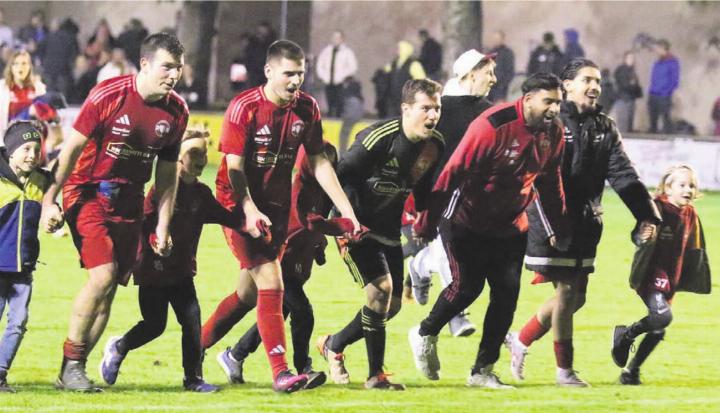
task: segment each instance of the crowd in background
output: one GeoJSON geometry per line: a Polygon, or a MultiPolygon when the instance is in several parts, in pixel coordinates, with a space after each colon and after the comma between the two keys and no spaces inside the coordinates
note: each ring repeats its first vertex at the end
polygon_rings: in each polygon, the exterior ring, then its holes
{"type": "MultiPolygon", "coordinates": [[[[140,43],[149,32],[140,19],[131,18],[116,36],[105,18],[99,21],[88,39],[79,38],[80,28],[72,18],[54,19],[48,23],[42,11],[34,11],[25,25],[14,31],[5,22],[0,8],[0,70],[11,64],[11,57],[16,50],[25,50],[30,54],[36,83],[65,97],[69,104],[80,105],[97,82],[120,75],[135,73],[138,68],[140,43]]],[[[695,134],[695,127],[686,121],[672,117],[672,98],[679,85],[680,63],[671,52],[670,42],[663,39],[654,39],[648,36],[640,40],[639,46],[624,53],[623,59],[615,69],[604,68],[601,101],[604,111],[614,116],[622,132],[633,132],[637,101],[647,92],[647,108],[650,126],[647,132],[695,134]],[[635,68],[635,50],[640,48],[652,50],[659,56],[653,65],[649,85],[640,85],[635,68]]],[[[308,55],[305,87],[310,88],[316,83],[323,86],[327,108],[326,116],[344,119],[340,141],[346,141],[353,124],[366,115],[362,88],[358,76],[357,58],[341,30],[333,32],[330,43],[315,57],[308,55]]],[[[429,78],[442,82],[448,77],[443,70],[443,47],[426,29],[420,29],[416,41],[402,40],[398,42],[396,55],[384,66],[377,69],[371,76],[375,94],[374,110],[378,118],[398,115],[400,88],[407,79],[429,78]]],[[[489,97],[492,102],[507,101],[513,79],[539,72],[558,73],[565,64],[573,58],[586,56],[578,31],[570,28],[563,31],[564,46],[559,46],[552,32],[543,33],[541,43],[532,50],[525,70],[516,68],[513,49],[506,44],[503,31],[491,32],[485,51],[495,57],[497,82],[489,97]]],[[[231,89],[238,92],[264,83],[265,50],[278,36],[269,22],[260,21],[253,32],[245,32],[239,38],[241,53],[234,59],[230,68],[231,89]]],[[[183,78],[176,89],[186,100],[191,109],[206,109],[208,102],[204,79],[197,79],[191,65],[185,65],[183,78]]],[[[720,98],[712,109],[711,117],[716,123],[715,134],[720,136],[720,98]]]]}

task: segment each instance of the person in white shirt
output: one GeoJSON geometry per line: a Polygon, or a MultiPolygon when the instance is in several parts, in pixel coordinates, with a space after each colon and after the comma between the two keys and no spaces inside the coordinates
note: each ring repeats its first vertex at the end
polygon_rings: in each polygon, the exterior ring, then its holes
{"type": "Polygon", "coordinates": [[[318,57],[316,70],[318,78],[325,84],[325,89],[328,108],[328,116],[333,117],[338,117],[342,116],[343,110],[343,98],[342,94],[343,82],[346,78],[355,74],[357,70],[357,60],[355,54],[344,42],[344,33],[338,30],[333,33],[331,43],[322,50],[318,57]]]}

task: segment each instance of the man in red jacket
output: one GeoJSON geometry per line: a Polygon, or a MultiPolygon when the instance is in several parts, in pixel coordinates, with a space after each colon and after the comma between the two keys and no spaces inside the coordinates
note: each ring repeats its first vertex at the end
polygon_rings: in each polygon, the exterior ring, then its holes
{"type": "MultiPolygon", "coordinates": [[[[492,372],[504,338],[511,324],[517,301],[528,227],[526,209],[539,193],[552,227],[562,229],[564,197],[560,175],[560,164],[563,147],[562,124],[556,119],[562,97],[560,80],[553,74],[539,73],[528,78],[522,86],[523,96],[515,102],[498,105],[484,112],[470,124],[464,137],[441,173],[433,190],[433,204],[425,215],[419,218],[415,233],[425,238],[433,238],[437,222],[449,261],[453,280],[441,293],[429,315],[408,333],[417,369],[431,380],[439,379],[440,362],[437,356],[437,335],[448,321],[475,301],[487,281],[492,289],[478,354],[467,385],[491,388],[509,388],[492,372]]],[[[554,234],[549,241],[557,246],[554,234]]]]}

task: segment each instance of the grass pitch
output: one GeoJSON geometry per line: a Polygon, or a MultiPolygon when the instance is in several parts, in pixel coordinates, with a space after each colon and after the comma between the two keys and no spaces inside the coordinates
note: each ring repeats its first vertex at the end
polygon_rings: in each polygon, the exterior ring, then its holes
{"type": "MultiPolygon", "coordinates": [[[[18,394],[0,394],[0,411],[95,411],[242,411],[246,412],[302,410],[308,412],[337,411],[506,411],[598,411],[718,411],[720,404],[720,356],[715,348],[720,339],[717,320],[720,308],[717,292],[708,296],[680,293],[673,303],[674,320],[664,339],[642,369],[643,386],[627,387],[616,384],[619,373],[608,354],[613,325],[632,322],[644,315],[645,307],[626,282],[634,248],[629,237],[633,219],[614,193],[605,194],[605,233],[598,254],[597,272],[591,276],[587,304],[575,317],[575,367],[593,387],[588,389],[564,389],[554,386],[555,368],[551,335],[532,346],[526,365],[526,381],[513,383],[508,370],[509,356],[504,349],[495,369],[506,382],[519,385],[515,391],[491,391],[465,388],[465,382],[477,350],[479,332],[468,338],[452,338],[444,329],[439,342],[443,378],[435,383],[424,379],[415,371],[407,342],[407,331],[427,314],[431,307],[406,302],[400,314],[389,323],[386,363],[394,381],[407,384],[407,392],[366,391],[362,387],[367,370],[364,342],[355,343],[346,353],[352,384],[344,387],[328,384],[312,391],[279,396],[270,389],[270,371],[262,350],[245,362],[246,385],[227,386],[223,372],[215,361],[215,354],[233,343],[255,319],[253,312],[207,354],[204,377],[211,383],[224,384],[221,392],[214,394],[193,394],[183,391],[179,327],[171,314],[165,335],[128,355],[116,385],[99,394],[73,394],[56,391],[52,385],[59,370],[72,300],[87,275],[78,267],[77,254],[69,237],[58,239],[43,235],[41,261],[35,276],[28,331],[8,377],[18,394]]],[[[364,301],[363,292],[355,285],[332,244],[327,250],[328,264],[316,269],[306,288],[315,308],[316,321],[314,337],[339,330],[352,317],[364,301]]],[[[238,267],[217,226],[205,228],[198,255],[199,271],[196,283],[204,320],[235,286],[238,267]]],[[[119,288],[107,330],[87,363],[90,377],[100,382],[97,369],[103,345],[110,336],[123,334],[139,320],[136,287],[119,288]]],[[[720,242],[720,194],[708,194],[696,204],[706,231],[713,273],[718,277],[720,242]]],[[[513,329],[518,329],[553,292],[550,285],[531,286],[529,273],[525,273],[513,329]]],[[[470,309],[470,318],[480,327],[487,302],[487,290],[470,309]]],[[[210,167],[203,176],[209,184],[214,180],[215,170],[210,167]]],[[[325,362],[313,351],[316,369],[326,368],[325,362]]],[[[430,294],[435,297],[439,291],[437,281],[430,294]]]]}

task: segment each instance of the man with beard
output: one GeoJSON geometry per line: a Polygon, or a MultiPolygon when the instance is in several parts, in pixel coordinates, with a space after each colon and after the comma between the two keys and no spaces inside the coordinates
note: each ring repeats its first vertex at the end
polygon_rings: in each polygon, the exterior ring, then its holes
{"type": "Polygon", "coordinates": [[[407,80],[402,91],[401,117],[375,123],[359,133],[354,143],[338,165],[338,176],[362,224],[370,230],[358,241],[349,244],[341,254],[355,280],[364,287],[368,302],[338,334],[322,336],[318,342],[318,349],[330,365],[330,376],[337,384],[347,384],[350,376],[344,366],[343,352],[346,347],[364,337],[368,354],[369,374],[365,385],[366,389],[405,390],[404,385],[390,382],[384,369],[386,334],[385,322],[400,311],[403,285],[403,255],[400,238],[401,217],[406,199],[412,191],[417,209],[423,211],[428,203],[434,168],[441,156],[444,145],[442,136],[435,129],[440,116],[441,102],[440,98],[441,86],[432,80],[407,80]]]}
{"type": "MultiPolygon", "coordinates": [[[[530,77],[522,85],[523,96],[516,101],[494,106],[484,112],[472,122],[459,145],[442,171],[432,191],[432,203],[428,211],[417,220],[416,233],[425,238],[433,239],[439,220],[441,238],[449,260],[453,281],[441,293],[428,316],[409,332],[409,339],[416,366],[429,380],[439,380],[440,362],[437,355],[438,334],[445,324],[475,301],[487,281],[492,289],[483,328],[483,334],[475,364],[467,381],[467,385],[494,389],[507,388],[493,372],[504,337],[510,327],[518,298],[523,257],[525,250],[528,225],[526,209],[536,196],[532,188],[537,187],[550,215],[550,222],[561,230],[560,222],[563,218],[564,198],[560,176],[560,164],[563,150],[562,125],[556,118],[559,112],[561,99],[561,82],[554,74],[540,73],[530,77]]],[[[558,237],[550,234],[549,241],[556,246],[558,237]]]]}
{"type": "Polygon", "coordinates": [[[544,215],[543,203],[535,203],[529,208],[530,227],[525,262],[528,269],[537,273],[533,283],[551,281],[555,287],[555,295],[543,304],[519,332],[507,334],[506,345],[511,353],[511,373],[517,380],[524,379],[524,361],[528,347],[552,328],[557,366],[556,383],[561,386],[588,387],[587,383],[579,378],[573,368],[573,314],[585,304],[588,275],[593,272],[596,250],[602,232],[601,203],[606,179],[633,214],[647,239],[651,238],[659,219],[659,214],[624,150],[614,121],[602,112],[597,100],[601,92],[601,74],[597,65],[588,59],[575,59],[566,65],[561,76],[565,92],[565,100],[562,105],[560,117],[563,122],[566,148],[562,165],[562,178],[566,196],[567,212],[572,231],[568,249],[561,252],[546,241],[553,230],[544,215]]]}

